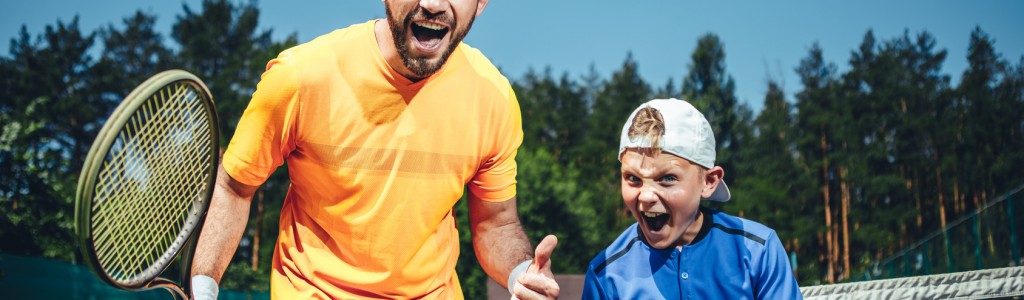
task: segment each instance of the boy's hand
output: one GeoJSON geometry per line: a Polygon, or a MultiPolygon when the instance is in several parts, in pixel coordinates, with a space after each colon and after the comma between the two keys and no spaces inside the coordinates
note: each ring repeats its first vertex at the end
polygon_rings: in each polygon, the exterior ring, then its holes
{"type": "Polygon", "coordinates": [[[551,268],[550,257],[557,243],[557,238],[553,235],[547,235],[538,245],[535,252],[535,257],[525,273],[517,279],[518,284],[514,288],[514,293],[511,299],[557,299],[560,289],[554,278],[551,268]]]}

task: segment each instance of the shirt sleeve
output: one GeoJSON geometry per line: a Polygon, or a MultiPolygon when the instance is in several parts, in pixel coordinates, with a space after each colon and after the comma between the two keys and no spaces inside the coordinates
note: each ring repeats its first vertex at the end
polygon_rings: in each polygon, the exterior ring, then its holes
{"type": "Polygon", "coordinates": [[[765,245],[765,249],[761,254],[760,263],[758,267],[759,276],[756,278],[755,287],[755,295],[756,299],[801,299],[803,298],[790,265],[788,257],[783,246],[773,230],[767,240],[765,245]]]}
{"type": "Polygon", "coordinates": [[[222,160],[225,171],[234,179],[244,184],[254,186],[260,185],[283,163],[285,158],[294,148],[294,125],[298,108],[297,78],[295,75],[293,63],[289,63],[290,57],[289,52],[285,51],[279,56],[269,62],[259,84],[240,120],[222,160]]]}
{"type": "MultiPolygon", "coordinates": [[[[523,138],[521,115],[517,99],[510,85],[506,83],[507,89],[505,101],[501,108],[492,113],[493,126],[498,126],[492,131],[498,133],[491,137],[485,137],[495,144],[493,153],[481,166],[469,185],[470,192],[481,200],[493,202],[504,201],[510,199],[516,195],[516,182],[517,168],[515,157],[523,138]]],[[[479,142],[486,144],[489,140],[484,140],[479,142]]]]}
{"type": "Polygon", "coordinates": [[[600,282],[600,280],[594,271],[593,266],[590,266],[587,271],[585,279],[585,283],[583,288],[582,299],[585,300],[590,300],[607,299],[600,282]]]}

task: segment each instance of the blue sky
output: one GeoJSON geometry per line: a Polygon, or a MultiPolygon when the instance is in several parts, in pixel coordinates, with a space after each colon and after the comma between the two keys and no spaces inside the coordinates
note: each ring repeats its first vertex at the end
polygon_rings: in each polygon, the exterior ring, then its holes
{"type": "MultiPolygon", "coordinates": [[[[757,111],[761,106],[769,77],[783,83],[789,98],[802,87],[794,70],[813,42],[821,44],[827,60],[846,70],[851,51],[857,48],[869,28],[880,42],[895,38],[907,31],[913,36],[925,30],[936,38],[938,48],[949,51],[942,72],[951,76],[955,85],[966,66],[966,52],[971,31],[978,25],[995,40],[995,49],[1011,62],[1018,63],[1024,54],[1024,1],[1011,0],[955,1],[942,0],[864,1],[825,1],[799,0],[771,1],[690,1],[668,0],[606,1],[594,0],[492,0],[465,41],[481,50],[512,79],[520,78],[528,69],[542,70],[549,66],[556,75],[566,72],[577,78],[593,67],[605,78],[620,67],[627,54],[631,52],[645,81],[658,88],[673,79],[678,87],[698,38],[708,32],[717,34],[725,44],[727,72],[736,80],[738,97],[757,111]]],[[[0,14],[0,36],[6,46],[24,24],[32,35],[43,32],[44,26],[79,16],[81,30],[90,31],[108,24],[121,25],[120,20],[138,10],[156,14],[158,19],[157,29],[168,38],[171,25],[182,11],[182,2],[197,10],[202,0],[116,0],[104,1],[35,0],[9,2],[0,14]]],[[[384,16],[383,4],[374,0],[262,0],[260,27],[273,30],[276,39],[295,32],[301,43],[337,28],[384,16]]]]}

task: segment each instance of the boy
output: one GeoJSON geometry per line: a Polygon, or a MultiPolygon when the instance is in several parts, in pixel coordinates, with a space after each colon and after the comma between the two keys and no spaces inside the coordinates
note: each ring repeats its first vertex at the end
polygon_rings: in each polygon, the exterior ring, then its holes
{"type": "Polygon", "coordinates": [[[687,102],[675,99],[648,101],[633,112],[622,129],[619,151],[623,200],[637,222],[622,233],[611,245],[592,260],[587,272],[583,299],[802,299],[783,246],[773,230],[761,224],[699,206],[701,200],[729,201],[730,193],[723,180],[724,169],[714,165],[716,143],[709,123],[700,112],[687,102]]]}

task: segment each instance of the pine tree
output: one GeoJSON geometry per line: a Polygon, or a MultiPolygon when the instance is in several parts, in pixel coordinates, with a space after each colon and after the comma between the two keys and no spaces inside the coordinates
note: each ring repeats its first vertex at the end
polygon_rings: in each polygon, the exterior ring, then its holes
{"type": "Polygon", "coordinates": [[[0,181],[0,209],[3,213],[0,229],[0,236],[8,241],[0,249],[9,253],[72,260],[77,252],[74,244],[66,242],[73,239],[73,206],[75,186],[82,163],[100,125],[99,120],[108,113],[114,103],[102,95],[108,92],[99,81],[102,74],[90,52],[95,40],[95,34],[80,31],[77,17],[70,22],[57,21],[56,25],[47,25],[44,32],[33,39],[23,25],[18,38],[13,40],[9,59],[5,58],[0,63],[7,76],[0,82],[7,98],[0,105],[0,122],[3,134],[0,138],[0,171],[12,179],[0,181]]]}
{"type": "MultiPolygon", "coordinates": [[[[739,113],[739,104],[735,94],[735,84],[733,79],[726,71],[724,45],[717,35],[709,33],[699,38],[682,84],[682,95],[704,114],[710,123],[718,145],[716,163],[728,171],[734,169],[733,155],[740,149],[741,138],[748,134],[735,131],[740,126],[739,113]]],[[[727,184],[733,184],[733,179],[725,178],[727,184]]]]}
{"type": "MultiPolygon", "coordinates": [[[[204,0],[200,11],[194,11],[187,4],[183,4],[183,14],[178,16],[172,27],[171,38],[181,46],[172,65],[189,71],[201,78],[210,90],[218,109],[221,122],[222,142],[225,146],[232,135],[242,112],[248,103],[267,61],[277,53],[271,51],[277,48],[271,39],[271,30],[257,31],[259,11],[254,2],[238,6],[227,0],[204,0]]],[[[294,44],[294,35],[290,40],[284,43],[294,44]]]]}
{"type": "Polygon", "coordinates": [[[593,188],[598,198],[595,203],[598,208],[599,217],[603,218],[602,223],[615,228],[610,232],[619,232],[634,220],[626,214],[619,191],[619,162],[617,157],[620,133],[624,123],[634,108],[649,100],[651,93],[649,85],[639,76],[637,64],[630,53],[623,63],[622,68],[614,72],[609,80],[603,84],[595,96],[587,122],[587,135],[584,139],[584,145],[580,153],[580,170],[595,181],[593,188]]]}
{"type": "Polygon", "coordinates": [[[821,221],[823,232],[819,231],[816,236],[819,246],[814,247],[825,251],[818,254],[819,262],[825,265],[818,271],[824,281],[831,283],[835,282],[836,265],[832,201],[831,195],[835,185],[832,181],[833,167],[830,163],[838,122],[842,122],[843,106],[837,95],[838,90],[837,67],[833,64],[824,61],[823,50],[815,43],[809,51],[808,57],[804,58],[796,70],[801,78],[803,89],[797,94],[796,147],[800,155],[798,161],[805,173],[813,174],[816,197],[823,204],[819,207],[823,213],[821,221]]]}

